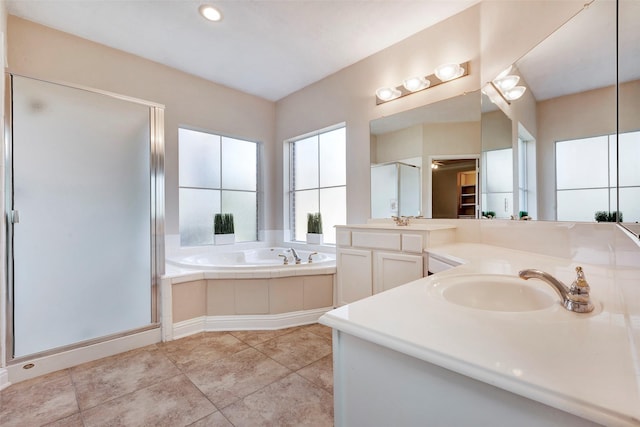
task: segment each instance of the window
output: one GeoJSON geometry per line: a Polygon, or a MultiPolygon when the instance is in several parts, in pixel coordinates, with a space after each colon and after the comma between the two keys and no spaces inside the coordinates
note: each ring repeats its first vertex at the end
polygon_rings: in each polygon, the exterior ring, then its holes
{"type": "Polygon", "coordinates": [[[307,213],[320,212],[322,215],[324,239],[324,243],[335,244],[335,230],[333,226],[346,223],[346,128],[342,126],[291,141],[289,145],[290,151],[290,180],[289,184],[290,204],[290,225],[293,240],[302,241],[306,240],[306,231],[307,213]]]}
{"type": "Polygon", "coordinates": [[[234,217],[236,241],[257,241],[257,143],[187,129],[179,128],[179,222],[181,245],[188,246],[213,244],[213,218],[215,213],[233,213],[234,217]]]}
{"type": "Polygon", "coordinates": [[[640,156],[640,132],[619,134],[618,146],[619,152],[616,156],[616,135],[610,135],[556,142],[556,178],[557,220],[562,221],[595,221],[595,211],[616,212],[618,190],[620,195],[620,208],[625,222],[640,220],[640,208],[634,201],[640,197],[640,173],[636,164],[640,156]],[[617,184],[618,171],[620,171],[619,184],[617,184]]]}

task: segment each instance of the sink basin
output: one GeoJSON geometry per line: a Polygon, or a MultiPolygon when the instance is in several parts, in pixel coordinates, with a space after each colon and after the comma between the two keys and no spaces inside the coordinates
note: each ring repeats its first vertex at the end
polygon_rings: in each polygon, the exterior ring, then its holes
{"type": "Polygon", "coordinates": [[[507,312],[521,312],[543,310],[551,307],[559,303],[560,299],[553,289],[547,288],[546,284],[526,281],[517,277],[497,275],[470,275],[466,276],[453,276],[442,278],[434,283],[434,289],[442,298],[451,303],[480,310],[507,312]]]}

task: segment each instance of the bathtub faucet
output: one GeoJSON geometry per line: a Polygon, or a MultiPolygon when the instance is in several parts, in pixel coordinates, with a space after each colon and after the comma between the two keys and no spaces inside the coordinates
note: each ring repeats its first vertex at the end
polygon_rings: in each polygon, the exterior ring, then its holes
{"type": "Polygon", "coordinates": [[[289,250],[292,254],[295,260],[296,265],[301,263],[301,259],[298,255],[294,248],[290,248],[289,250]]]}

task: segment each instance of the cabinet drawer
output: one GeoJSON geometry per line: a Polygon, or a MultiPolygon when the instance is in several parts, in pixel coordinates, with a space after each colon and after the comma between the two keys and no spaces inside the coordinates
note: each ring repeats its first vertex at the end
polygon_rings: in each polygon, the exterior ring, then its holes
{"type": "Polygon", "coordinates": [[[351,236],[352,246],[357,247],[363,247],[368,248],[401,251],[401,237],[399,233],[381,233],[369,232],[353,231],[351,236]]]}

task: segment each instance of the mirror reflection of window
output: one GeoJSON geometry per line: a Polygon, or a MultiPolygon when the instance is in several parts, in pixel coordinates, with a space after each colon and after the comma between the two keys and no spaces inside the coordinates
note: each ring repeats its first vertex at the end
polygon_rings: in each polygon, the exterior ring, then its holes
{"type": "Polygon", "coordinates": [[[618,153],[616,153],[616,135],[608,135],[556,142],[556,171],[557,219],[561,221],[596,221],[595,213],[599,211],[615,213],[617,204],[616,177],[619,169],[620,210],[624,222],[640,222],[640,205],[631,201],[640,200],[640,171],[637,166],[640,155],[640,131],[620,134],[618,144],[618,153]]]}

